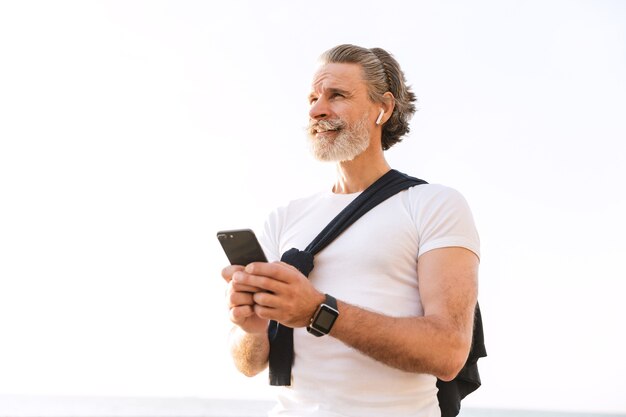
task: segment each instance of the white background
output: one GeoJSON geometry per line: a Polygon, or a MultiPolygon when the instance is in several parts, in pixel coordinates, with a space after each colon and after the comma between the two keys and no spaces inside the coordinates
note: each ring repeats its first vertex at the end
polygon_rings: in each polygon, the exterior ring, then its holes
{"type": "Polygon", "coordinates": [[[219,271],[226,262],[214,236],[220,228],[260,227],[274,206],[331,185],[335,168],[310,158],[303,129],[307,122],[306,98],[317,55],[340,42],[385,47],[397,57],[420,100],[410,136],[387,153],[395,169],[461,190],[471,204],[483,243],[480,296],[489,354],[480,364],[484,386],[464,404],[483,407],[626,412],[625,264],[626,204],[626,1],[496,1],[467,2],[331,1],[301,2],[13,1],[0,2],[0,394],[238,397],[267,397],[266,375],[248,380],[234,372],[224,345],[228,326],[219,271]]]}

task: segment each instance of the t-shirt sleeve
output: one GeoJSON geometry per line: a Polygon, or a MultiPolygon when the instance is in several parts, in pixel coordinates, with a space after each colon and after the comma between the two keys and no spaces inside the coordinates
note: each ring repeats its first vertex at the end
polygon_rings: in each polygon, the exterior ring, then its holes
{"type": "Polygon", "coordinates": [[[425,185],[430,188],[419,198],[418,209],[416,213],[416,223],[419,235],[419,243],[418,256],[434,249],[446,247],[463,247],[473,252],[480,258],[480,242],[478,233],[476,229],[472,213],[466,199],[457,191],[451,188],[437,185],[425,185]]]}

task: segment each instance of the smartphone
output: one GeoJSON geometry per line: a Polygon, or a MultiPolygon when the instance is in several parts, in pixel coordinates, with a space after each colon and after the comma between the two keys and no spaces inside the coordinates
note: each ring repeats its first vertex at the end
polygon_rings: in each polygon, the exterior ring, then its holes
{"type": "Polygon", "coordinates": [[[240,229],[236,230],[218,231],[217,237],[231,265],[240,265],[245,266],[250,263],[255,262],[267,262],[267,259],[253,231],[249,229],[240,229]]]}

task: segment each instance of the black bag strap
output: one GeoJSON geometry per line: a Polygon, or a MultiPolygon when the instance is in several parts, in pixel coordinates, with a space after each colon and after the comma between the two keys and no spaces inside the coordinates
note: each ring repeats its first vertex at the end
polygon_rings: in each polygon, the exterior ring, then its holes
{"type": "MultiPolygon", "coordinates": [[[[424,180],[412,177],[392,169],[373,183],[347,206],[331,221],[303,251],[293,248],[285,252],[280,260],[294,266],[303,274],[308,277],[314,266],[314,255],[326,247],[344,231],[366,213],[376,206],[399,192],[418,185],[427,184],[424,180]]],[[[270,344],[269,361],[269,377],[271,385],[284,386],[291,386],[291,371],[294,359],[293,340],[293,329],[271,320],[268,329],[268,336],[270,344]]],[[[449,402],[457,397],[457,411],[460,407],[460,399],[480,386],[480,380],[475,362],[468,374],[469,388],[464,385],[456,384],[457,379],[449,382],[438,381],[438,388],[440,382],[446,384],[443,389],[446,394],[444,400],[449,402]]],[[[475,316],[475,325],[474,336],[480,330],[480,344],[484,353],[484,343],[482,343],[482,325],[477,305],[478,317],[478,324],[475,316]]],[[[442,397],[438,397],[442,411],[442,417],[452,417],[457,415],[458,411],[454,414],[444,414],[444,408],[441,404],[442,397]]],[[[468,361],[473,358],[474,345],[477,340],[475,337],[468,361]]],[[[464,375],[465,366],[459,375],[464,375]]]]}
{"type": "Polygon", "coordinates": [[[487,356],[484,340],[482,318],[478,302],[475,308],[473,335],[469,354],[465,364],[457,376],[452,381],[447,381],[437,380],[438,396],[438,400],[441,412],[441,417],[454,417],[459,414],[461,405],[461,400],[481,386],[481,381],[478,369],[477,362],[479,358],[487,356]]]}

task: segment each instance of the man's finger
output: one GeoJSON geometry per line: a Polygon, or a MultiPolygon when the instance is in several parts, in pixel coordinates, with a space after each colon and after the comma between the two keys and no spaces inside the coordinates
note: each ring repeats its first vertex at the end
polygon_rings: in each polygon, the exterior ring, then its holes
{"type": "Polygon", "coordinates": [[[226,282],[230,282],[232,278],[232,276],[235,272],[240,271],[244,269],[244,267],[239,265],[230,265],[222,269],[221,273],[222,277],[226,282]]]}
{"type": "Polygon", "coordinates": [[[255,275],[250,274],[242,272],[237,272],[233,277],[233,285],[240,285],[260,289],[254,292],[265,292],[278,293],[282,287],[286,285],[284,282],[277,280],[272,277],[255,275]]]}
{"type": "Polygon", "coordinates": [[[255,314],[252,306],[248,305],[243,305],[245,306],[240,306],[234,307],[230,309],[230,320],[235,324],[241,324],[248,318],[255,314]]]}
{"type": "Polygon", "coordinates": [[[254,303],[253,297],[253,293],[241,292],[235,292],[231,293],[228,299],[228,307],[231,308],[247,305],[253,305],[254,303]]]}
{"type": "Polygon", "coordinates": [[[244,292],[253,293],[261,291],[265,291],[261,288],[249,285],[233,282],[231,284],[234,292],[244,292]]]}
{"type": "Polygon", "coordinates": [[[302,275],[297,269],[281,262],[266,263],[262,262],[254,262],[246,266],[245,270],[248,274],[271,277],[275,280],[287,283],[297,280],[300,275],[302,275]]]}
{"type": "Polygon", "coordinates": [[[258,292],[251,295],[251,299],[253,300],[253,304],[257,304],[264,307],[277,308],[280,304],[280,298],[272,293],[266,292],[258,292]]]}
{"type": "Polygon", "coordinates": [[[275,309],[256,304],[253,306],[253,310],[256,315],[261,318],[271,320],[277,320],[278,322],[277,315],[278,311],[275,309]]]}

